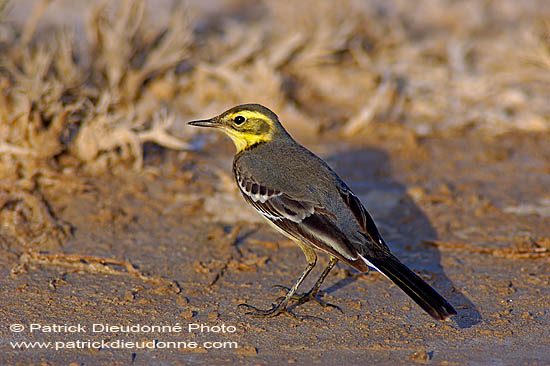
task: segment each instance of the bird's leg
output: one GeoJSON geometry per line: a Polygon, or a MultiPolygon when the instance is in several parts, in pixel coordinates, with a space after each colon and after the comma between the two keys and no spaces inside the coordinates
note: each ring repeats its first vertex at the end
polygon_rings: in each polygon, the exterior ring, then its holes
{"type": "MultiPolygon", "coordinates": [[[[321,275],[312,288],[308,292],[300,294],[294,294],[291,299],[297,301],[297,305],[303,304],[311,300],[315,302],[324,307],[333,307],[343,312],[338,306],[328,303],[322,300],[317,297],[318,292],[323,282],[329,273],[338,261],[336,257],[331,256],[329,262],[327,266],[323,271],[321,275]]],[[[280,288],[285,288],[280,286],[276,286],[280,288]]]]}
{"type": "Polygon", "coordinates": [[[335,257],[331,256],[329,262],[327,266],[323,271],[321,275],[309,292],[307,294],[312,297],[316,296],[323,282],[329,273],[339,260],[335,257]]]}
{"type": "Polygon", "coordinates": [[[279,301],[273,305],[270,309],[262,310],[247,304],[240,304],[239,307],[245,307],[251,310],[245,314],[260,317],[273,317],[283,312],[287,312],[290,315],[296,318],[300,318],[288,310],[287,306],[289,302],[294,296],[297,290],[300,285],[315,266],[317,259],[315,252],[311,248],[307,247],[300,243],[299,244],[307,258],[308,264],[300,277],[293,287],[289,289],[287,293],[284,297],[277,299],[279,301]]]}

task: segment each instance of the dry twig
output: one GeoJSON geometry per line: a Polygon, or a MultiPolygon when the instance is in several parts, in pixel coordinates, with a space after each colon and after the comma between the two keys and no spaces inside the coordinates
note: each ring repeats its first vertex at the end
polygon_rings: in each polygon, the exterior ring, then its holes
{"type": "Polygon", "coordinates": [[[472,245],[438,241],[424,241],[424,243],[446,250],[456,250],[467,251],[473,253],[477,253],[488,254],[499,257],[512,258],[510,259],[525,258],[533,259],[550,257],[550,248],[541,247],[525,248],[487,248],[472,246],[472,245]]]}
{"type": "Polygon", "coordinates": [[[169,285],[178,294],[181,290],[175,281],[165,279],[158,276],[147,276],[137,269],[131,262],[101,257],[77,254],[67,254],[63,253],[45,254],[39,252],[35,250],[29,249],[19,257],[20,262],[18,266],[13,268],[11,272],[15,275],[24,271],[26,266],[30,264],[37,264],[51,266],[60,266],[90,273],[99,273],[113,275],[131,275],[142,281],[157,284],[169,285]],[[123,270],[118,269],[114,267],[122,268],[123,270]]]}

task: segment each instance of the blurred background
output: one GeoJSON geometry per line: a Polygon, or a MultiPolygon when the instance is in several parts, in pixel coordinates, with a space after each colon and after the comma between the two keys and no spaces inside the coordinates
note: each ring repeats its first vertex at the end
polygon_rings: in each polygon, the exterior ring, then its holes
{"type": "MultiPolygon", "coordinates": [[[[44,179],[68,176],[75,168],[98,172],[110,171],[117,167],[143,168],[144,146],[158,149],[197,150],[203,145],[202,131],[184,127],[187,120],[211,117],[239,103],[262,103],[276,112],[293,135],[304,141],[317,141],[332,134],[342,141],[371,137],[372,142],[391,139],[396,146],[409,146],[426,137],[450,138],[470,133],[495,139],[508,133],[533,133],[546,137],[550,128],[550,4],[545,0],[441,0],[339,1],[337,7],[333,1],[257,1],[235,0],[214,1],[132,0],[109,1],[37,0],[1,0],[0,7],[0,178],[4,191],[14,187],[31,190],[44,179]]],[[[208,141],[222,138],[212,133],[208,141]]]]}
{"type": "MultiPolygon", "coordinates": [[[[140,162],[140,145],[147,140],[171,148],[184,148],[193,134],[175,125],[192,118],[212,116],[238,103],[259,102],[276,111],[291,131],[306,135],[335,131],[345,137],[390,123],[417,136],[447,135],[472,129],[492,136],[512,131],[548,132],[550,125],[550,2],[543,0],[506,0],[338,1],[299,1],[137,1],[3,0],[0,28],[0,85],[2,93],[0,136],[1,151],[10,150],[46,158],[71,150],[70,154],[87,164],[103,165],[122,156],[110,152],[123,149],[123,158],[140,162]],[[182,141],[173,140],[165,133],[171,127],[182,141]]],[[[3,168],[0,177],[12,175],[3,168]]],[[[13,155],[1,159],[19,159],[13,155]]]]}

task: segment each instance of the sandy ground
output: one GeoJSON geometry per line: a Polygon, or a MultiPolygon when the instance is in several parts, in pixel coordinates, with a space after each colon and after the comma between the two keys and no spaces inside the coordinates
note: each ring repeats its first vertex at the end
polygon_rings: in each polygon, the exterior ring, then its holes
{"type": "MultiPolygon", "coordinates": [[[[420,363],[450,365],[477,364],[506,365],[544,365],[550,363],[550,260],[550,195],[550,146],[546,137],[514,134],[488,140],[472,134],[446,139],[391,139],[391,131],[381,131],[379,135],[342,143],[331,137],[304,143],[325,158],[361,198],[377,221],[395,253],[441,292],[459,312],[450,322],[435,322],[384,277],[376,273],[360,274],[340,263],[326,280],[322,298],[341,307],[343,313],[308,303],[295,309],[296,313],[317,316],[318,320],[298,321],[285,315],[263,320],[246,316],[237,306],[243,302],[267,308],[281,292],[272,285],[292,285],[306,263],[300,249],[277,234],[243,203],[229,175],[233,149],[228,140],[210,136],[201,152],[185,153],[147,150],[144,171],[81,178],[87,183],[73,193],[67,186],[50,187],[43,192],[53,211],[72,226],[72,237],[56,251],[76,255],[53,258],[35,251],[21,255],[20,248],[2,247],[0,258],[0,347],[1,364],[141,365],[158,364],[403,364],[420,363]],[[108,348],[14,349],[10,342],[53,342],[52,347],[78,347],[77,342],[157,341],[157,349],[108,348]],[[82,326],[79,332],[44,328],[30,331],[30,324],[82,326]],[[106,331],[104,325],[146,325],[137,332],[106,331]],[[163,349],[164,342],[196,342],[197,348],[163,349]],[[147,332],[147,326],[171,325],[162,332],[147,332]],[[207,342],[225,342],[225,348],[212,349],[207,342]],[[10,329],[12,324],[23,324],[23,332],[10,329]],[[215,333],[213,326],[224,326],[227,332],[215,333]],[[204,324],[203,331],[192,328],[204,324]],[[410,141],[397,145],[392,141],[410,141]]],[[[320,265],[303,287],[310,286],[321,269],[320,265]]]]}

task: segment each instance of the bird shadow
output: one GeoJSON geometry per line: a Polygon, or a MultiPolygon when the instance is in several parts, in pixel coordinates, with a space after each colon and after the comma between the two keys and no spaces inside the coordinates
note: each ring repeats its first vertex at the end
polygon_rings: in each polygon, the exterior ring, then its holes
{"type": "MultiPolygon", "coordinates": [[[[460,329],[469,328],[481,322],[482,318],[478,309],[458,287],[447,276],[441,264],[441,255],[437,247],[423,243],[425,240],[437,240],[437,233],[427,217],[408,194],[404,185],[392,177],[391,165],[387,154],[381,150],[369,148],[340,151],[326,158],[329,164],[358,196],[377,223],[382,234],[396,256],[412,269],[434,275],[434,280],[430,281],[433,286],[446,297],[459,313],[453,318],[460,329]]],[[[357,275],[343,279],[326,289],[324,293],[331,293],[340,289],[357,280],[357,275]]]]}

